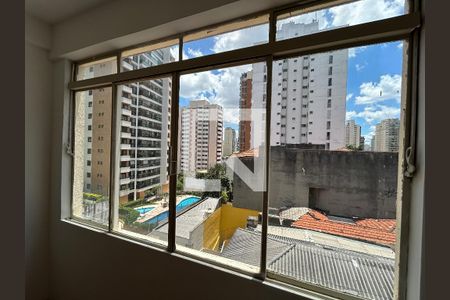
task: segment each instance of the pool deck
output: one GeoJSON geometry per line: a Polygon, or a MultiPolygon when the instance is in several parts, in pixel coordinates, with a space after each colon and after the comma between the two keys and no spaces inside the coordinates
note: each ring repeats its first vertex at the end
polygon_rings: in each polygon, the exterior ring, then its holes
{"type": "MultiPolygon", "coordinates": [[[[164,212],[169,210],[169,207],[163,207],[162,204],[162,200],[160,203],[153,207],[155,207],[155,208],[149,212],[145,214],[137,220],[136,221],[136,222],[141,223],[143,223],[156,216],[164,212]]],[[[187,198],[193,197],[197,197],[193,195],[181,195],[176,197],[176,203],[177,205],[182,201],[187,198]]],[[[142,207],[137,207],[140,208],[142,207]]]]}

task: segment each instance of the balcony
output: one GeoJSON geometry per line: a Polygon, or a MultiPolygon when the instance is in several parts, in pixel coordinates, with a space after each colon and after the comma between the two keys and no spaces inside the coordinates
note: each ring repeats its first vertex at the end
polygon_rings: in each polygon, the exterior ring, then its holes
{"type": "Polygon", "coordinates": [[[132,136],[130,132],[123,132],[122,130],[121,134],[121,138],[131,138],[132,136]]]}
{"type": "Polygon", "coordinates": [[[124,184],[128,184],[132,181],[131,180],[128,176],[127,178],[120,179],[120,183],[121,185],[124,184]]]}
{"type": "Polygon", "coordinates": [[[132,100],[125,97],[122,97],[122,103],[129,104],[127,105],[132,105],[132,100]]]}
{"type": "Polygon", "coordinates": [[[132,116],[132,114],[131,110],[122,107],[122,115],[131,116],[132,116]]]}
{"type": "Polygon", "coordinates": [[[131,171],[131,170],[130,166],[126,166],[128,167],[121,167],[120,169],[120,173],[127,173],[131,171]]]}
{"type": "Polygon", "coordinates": [[[129,63],[124,60],[122,62],[123,69],[127,71],[133,70],[133,66],[129,63]]]}
{"type": "Polygon", "coordinates": [[[130,161],[131,160],[131,156],[127,155],[121,155],[120,158],[121,161],[130,161]]]}
{"type": "Polygon", "coordinates": [[[126,143],[122,143],[120,147],[121,150],[129,150],[131,149],[131,145],[126,143]]]}
{"type": "Polygon", "coordinates": [[[127,127],[131,127],[132,125],[130,121],[121,120],[121,126],[127,127]]]}

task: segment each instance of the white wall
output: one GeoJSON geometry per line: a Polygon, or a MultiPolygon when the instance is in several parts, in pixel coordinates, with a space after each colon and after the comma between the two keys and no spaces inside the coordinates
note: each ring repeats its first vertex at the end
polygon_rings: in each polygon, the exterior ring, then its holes
{"type": "MultiPolygon", "coordinates": [[[[25,154],[25,214],[26,220],[25,224],[26,250],[26,293],[27,299],[46,299],[48,295],[49,251],[49,214],[48,210],[50,201],[50,159],[51,143],[52,87],[51,82],[52,66],[48,58],[48,51],[45,47],[49,45],[50,37],[50,28],[45,24],[29,16],[26,16],[25,69],[25,142],[26,147],[25,154]]],[[[16,99],[9,99],[10,102],[16,99]]]]}

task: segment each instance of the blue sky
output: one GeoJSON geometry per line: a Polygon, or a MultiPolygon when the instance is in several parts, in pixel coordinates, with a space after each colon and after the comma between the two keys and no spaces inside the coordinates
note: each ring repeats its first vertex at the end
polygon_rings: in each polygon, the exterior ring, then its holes
{"type": "MultiPolygon", "coordinates": [[[[393,42],[349,49],[346,110],[348,119],[354,119],[362,128],[361,134],[366,137],[366,143],[368,143],[374,131],[375,125],[385,118],[399,118],[400,108],[400,97],[402,66],[402,42],[393,42]]],[[[237,67],[185,75],[181,76],[180,106],[186,106],[191,99],[207,99],[224,107],[224,125],[238,129],[238,110],[228,108],[237,108],[239,99],[239,77],[241,73],[251,69],[251,65],[237,67]]],[[[329,28],[346,25],[347,20],[352,20],[349,25],[356,24],[397,15],[403,13],[403,0],[365,0],[333,8],[316,13],[292,17],[282,22],[290,21],[307,23],[311,22],[312,18],[318,19],[321,29],[329,28]]],[[[267,25],[261,25],[255,27],[216,36],[184,44],[184,57],[189,58],[216,53],[252,45],[256,43],[267,41],[267,25]]]]}

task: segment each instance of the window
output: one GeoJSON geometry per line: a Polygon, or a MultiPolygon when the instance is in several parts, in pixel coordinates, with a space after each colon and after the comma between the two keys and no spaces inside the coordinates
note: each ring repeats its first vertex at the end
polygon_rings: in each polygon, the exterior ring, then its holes
{"type": "Polygon", "coordinates": [[[354,25],[380,20],[405,14],[405,6],[404,1],[393,3],[389,1],[379,0],[362,0],[342,4],[337,1],[331,1],[323,7],[314,10],[308,9],[300,9],[296,11],[291,11],[277,16],[277,20],[276,25],[277,29],[276,34],[276,40],[281,40],[294,38],[319,32],[333,30],[337,24],[354,25]],[[339,22],[341,17],[343,17],[342,12],[359,11],[363,11],[368,7],[372,7],[377,6],[381,9],[379,13],[370,15],[364,18],[358,17],[349,17],[349,19],[343,22],[339,22]],[[292,26],[300,23],[305,20],[311,20],[306,28],[292,26]],[[324,16],[322,21],[318,16],[324,16]],[[331,16],[330,20],[325,16],[331,16]],[[319,27],[319,20],[321,21],[319,27]]]}
{"type": "Polygon", "coordinates": [[[269,15],[262,15],[256,17],[228,24],[214,28],[209,28],[205,30],[189,34],[183,37],[183,52],[185,52],[187,57],[183,59],[208,55],[252,46],[256,44],[260,44],[267,43],[269,38],[269,15]],[[228,41],[235,39],[237,35],[250,37],[235,44],[228,41]],[[209,48],[204,47],[205,43],[212,43],[216,45],[215,47],[209,48]]]}
{"type": "MultiPolygon", "coordinates": [[[[74,119],[70,143],[73,151],[72,217],[122,235],[223,266],[254,274],[260,271],[260,251],[266,251],[266,277],[335,296],[392,300],[396,266],[396,212],[398,153],[404,146],[399,138],[400,103],[408,105],[402,94],[402,83],[410,70],[403,70],[403,54],[412,51],[410,47],[400,50],[399,41],[385,42],[406,37],[395,27],[406,26],[403,17],[390,19],[389,31],[382,26],[375,27],[376,35],[352,37],[354,24],[394,17],[405,13],[399,2],[390,2],[392,10],[357,20],[325,3],[315,8],[303,3],[302,10],[288,9],[273,12],[276,18],[276,41],[268,43],[268,20],[266,15],[182,35],[183,44],[177,40],[172,44],[149,43],[150,47],[119,51],[112,61],[121,69],[115,71],[107,60],[76,63],[77,72],[69,86],[74,92],[74,119]],[[297,82],[307,80],[308,68],[318,85],[302,92],[299,140],[286,128],[297,129],[295,101],[283,87],[283,97],[277,85],[281,82],[297,82]],[[238,151],[237,157],[247,169],[248,182],[237,171],[225,180],[225,161],[238,151]],[[265,143],[267,102],[264,96],[272,86],[272,122],[269,142],[265,143]],[[389,230],[366,227],[372,219],[387,221],[389,230]],[[263,149],[270,152],[270,163],[266,173],[258,171],[260,161],[265,162],[263,149]],[[355,57],[371,61],[356,76],[355,57]],[[270,184],[259,189],[249,186],[268,175],[270,184]],[[301,62],[302,72],[288,72],[288,62],[301,62]],[[315,41],[303,46],[302,36],[315,33],[319,38],[315,41]],[[346,39],[335,44],[340,35],[322,34],[326,29],[345,33],[346,39]],[[87,76],[97,77],[95,84],[103,87],[89,92],[90,84],[87,76]],[[245,36],[239,43],[221,43],[232,36],[245,36]],[[189,84],[201,77],[204,82],[194,91],[189,84]],[[251,74],[251,86],[245,86],[242,73],[251,74]],[[274,55],[273,68],[266,67],[267,55],[274,55]],[[382,91],[382,96],[363,88],[370,85],[382,91]],[[381,195],[383,205],[373,205],[374,195],[381,195]],[[360,229],[362,236],[353,236],[348,227],[360,229]],[[377,171],[368,176],[364,171],[367,164],[377,171]],[[299,42],[277,42],[297,36],[299,42]],[[109,82],[121,82],[113,93],[109,82]],[[314,255],[314,261],[302,260],[302,255],[314,255]],[[169,229],[174,223],[175,235],[169,237],[169,229]],[[268,217],[267,228],[263,228],[263,215],[268,217]],[[385,184],[370,184],[382,177],[385,184]],[[266,230],[269,235],[265,245],[262,235],[266,230]],[[200,57],[218,53],[208,61],[200,57]],[[267,82],[269,69],[273,69],[271,82],[267,82]],[[134,77],[131,81],[118,80],[127,76],[134,77]],[[177,58],[178,52],[184,52],[187,57],[177,58]],[[327,274],[324,279],[310,274],[327,274]],[[83,78],[83,66],[90,72],[83,78]],[[175,108],[179,119],[171,118],[175,108]],[[366,138],[366,145],[361,145],[361,136],[366,138]],[[192,59],[187,66],[181,59],[192,59]],[[251,49],[234,50],[254,46],[258,51],[251,49]],[[115,72],[130,72],[123,77],[115,72]],[[311,64],[306,60],[312,50],[311,64]],[[235,53],[244,53],[245,61],[235,53]],[[346,102],[349,93],[356,95],[346,102]],[[344,283],[339,278],[352,278],[344,283]],[[282,184],[272,183],[290,179],[282,184]],[[242,141],[256,138],[247,144],[242,141]],[[292,110],[281,114],[289,106],[292,110]],[[320,234],[313,228],[321,228],[320,234]]],[[[363,0],[341,4],[336,7],[360,7],[363,0]]],[[[379,4],[385,0],[370,0],[379,4]]]]}
{"type": "MultiPolygon", "coordinates": [[[[92,62],[81,64],[77,66],[77,71],[76,80],[83,80],[92,78],[97,77],[113,74],[117,72],[117,62],[116,57],[110,57],[104,59],[92,62]]],[[[92,91],[90,91],[89,95],[92,95],[92,91]]]]}

